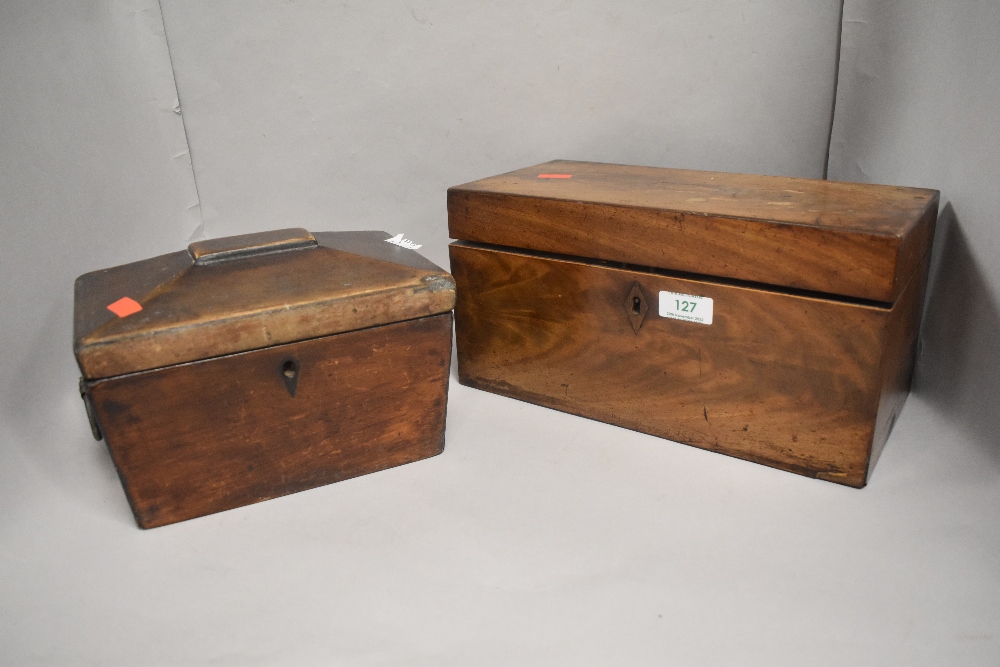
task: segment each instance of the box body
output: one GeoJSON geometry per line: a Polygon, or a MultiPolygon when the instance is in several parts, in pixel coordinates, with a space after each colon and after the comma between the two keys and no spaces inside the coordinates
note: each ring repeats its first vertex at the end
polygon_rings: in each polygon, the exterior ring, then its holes
{"type": "Polygon", "coordinates": [[[149,528],[249,504],[433,456],[443,451],[445,417],[451,350],[451,313],[424,318],[87,383],[93,407],[139,525],[149,528]],[[287,390],[283,370],[290,360],[298,366],[298,380],[294,396],[287,390]]]}
{"type": "MultiPolygon", "coordinates": [[[[716,228],[715,247],[734,243],[709,216],[582,201],[580,189],[564,201],[557,198],[559,184],[527,181],[537,173],[581,174],[591,170],[605,183],[622,167],[563,162],[542,165],[501,177],[507,185],[491,186],[489,179],[454,189],[450,201],[453,237],[472,239],[451,244],[451,267],[457,286],[456,325],[460,380],[463,384],[794,472],[858,487],[865,485],[907,395],[915,354],[937,196],[922,190],[910,228],[927,237],[877,240],[898,252],[869,273],[869,285],[855,279],[856,268],[840,277],[830,272],[791,274],[785,264],[769,275],[815,286],[824,283],[884,297],[885,301],[722,276],[637,265],[625,260],[631,242],[648,258],[663,257],[676,264],[692,258],[675,258],[684,248],[635,243],[634,228],[652,229],[652,236],[678,234],[685,222],[695,237],[711,238],[706,229],[716,228]],[[660,293],[713,299],[711,325],[659,316],[660,293]],[[591,231],[592,250],[606,259],[536,249],[542,245],[579,252],[591,231]],[[901,266],[900,255],[913,266],[901,279],[884,267],[901,266]],[[538,224],[553,230],[533,240],[534,215],[544,219],[538,224]],[[904,257],[914,245],[926,249],[916,261],[904,257]],[[610,228],[622,239],[605,243],[601,239],[610,228]],[[542,199],[535,188],[551,188],[557,195],[542,199]],[[665,232],[656,228],[657,215],[673,228],[665,232]],[[494,191],[523,188],[527,194],[494,191]],[[535,248],[511,247],[517,241],[535,248]]],[[[729,262],[733,270],[767,278],[764,261],[756,268],[749,262],[729,262]]],[[[765,221],[754,221],[768,238],[801,231],[769,228],[765,221]]],[[[803,190],[809,182],[791,178],[786,189],[803,190]]],[[[715,252],[711,265],[725,270],[725,257],[715,252]]],[[[839,240],[843,247],[862,244],[856,237],[839,240]]],[[[617,180],[616,197],[629,186],[617,180]]],[[[805,261],[793,254],[786,265],[805,261]]],[[[744,234],[743,241],[752,247],[754,237],[744,234]]],[[[752,256],[752,248],[741,248],[741,255],[752,256]]]]}
{"type": "MultiPolygon", "coordinates": [[[[128,365],[148,364],[174,342],[183,343],[171,355],[202,356],[205,347],[233,349],[250,336],[241,326],[229,330],[236,316],[216,302],[212,313],[184,311],[174,295],[181,331],[168,332],[157,322],[170,319],[162,286],[138,297],[148,318],[133,325],[142,340],[134,344],[118,330],[99,334],[101,327],[78,339],[78,353],[85,376],[81,384],[96,430],[105,438],[138,524],[146,529],[237,507],[433,456],[442,452],[451,350],[451,277],[408,249],[380,247],[388,233],[324,234],[329,256],[268,253],[227,266],[213,265],[197,282],[208,290],[234,272],[263,271],[272,282],[289,282],[296,295],[320,279],[301,273],[301,264],[332,261],[343,275],[335,278],[344,289],[361,288],[349,294],[330,294],[332,301],[316,310],[308,300],[295,316],[303,331],[336,321],[345,331],[103,377],[85,377],[98,369],[128,370],[128,365]],[[333,311],[346,300],[350,316],[391,320],[359,329],[333,311]],[[144,339],[152,337],[166,341],[159,347],[144,339]],[[365,302],[381,315],[365,314],[365,302]],[[410,319],[390,321],[404,310],[410,319]],[[366,279],[359,267],[375,268],[366,279]],[[112,342],[98,345],[101,335],[112,342]]],[[[99,274],[78,284],[78,317],[83,319],[98,277],[113,285],[129,282],[99,274]]],[[[242,305],[238,310],[276,326],[270,337],[295,337],[295,328],[242,305]]],[[[181,278],[168,281],[188,305],[203,288],[184,290],[181,278]]],[[[149,264],[108,270],[142,275],[149,264]]],[[[294,311],[293,299],[287,294],[273,302],[294,311]]],[[[189,260],[186,277],[203,269],[189,260]]],[[[108,301],[115,292],[96,296],[97,303],[108,301]]],[[[182,252],[165,264],[186,262],[182,252]]],[[[123,322],[111,319],[105,327],[123,327],[123,322]]],[[[264,284],[268,295],[280,286],[264,284]]]]}

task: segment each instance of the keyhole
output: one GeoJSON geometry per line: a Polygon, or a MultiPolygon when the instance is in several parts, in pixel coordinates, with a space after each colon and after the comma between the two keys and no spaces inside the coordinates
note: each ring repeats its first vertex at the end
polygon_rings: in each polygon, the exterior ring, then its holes
{"type": "Polygon", "coordinates": [[[298,381],[299,363],[294,357],[284,359],[280,367],[282,379],[290,395],[294,398],[298,381]]]}
{"type": "Polygon", "coordinates": [[[649,306],[644,294],[637,281],[632,287],[625,299],[621,302],[621,306],[626,314],[633,329],[637,336],[642,324],[649,306]]]}

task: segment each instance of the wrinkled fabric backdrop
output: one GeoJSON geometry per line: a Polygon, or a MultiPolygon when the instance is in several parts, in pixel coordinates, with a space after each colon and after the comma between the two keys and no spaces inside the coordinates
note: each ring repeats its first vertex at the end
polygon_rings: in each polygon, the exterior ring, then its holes
{"type": "Polygon", "coordinates": [[[0,4],[0,284],[3,343],[0,347],[0,664],[216,664],[598,665],[727,664],[998,664],[1000,579],[998,388],[1000,151],[1000,4],[983,2],[758,0],[613,2],[540,0],[503,3],[132,0],[49,3],[12,0],[0,4]],[[415,240],[428,258],[447,268],[446,187],[555,158],[878,182],[941,189],[943,204],[915,387],[867,488],[857,492],[451,384],[446,451],[441,457],[262,504],[150,531],[136,529],[104,444],[92,440],[77,390],[71,338],[73,280],[85,272],[181,249],[192,240],[290,226],[319,230],[379,229],[415,240]]]}

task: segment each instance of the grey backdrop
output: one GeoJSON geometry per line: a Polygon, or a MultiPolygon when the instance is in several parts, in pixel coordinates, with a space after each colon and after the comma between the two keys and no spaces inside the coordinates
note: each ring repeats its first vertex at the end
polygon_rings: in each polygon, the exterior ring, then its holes
{"type": "Polygon", "coordinates": [[[449,186],[560,157],[566,158],[821,177],[831,114],[839,5],[829,0],[815,3],[731,0],[715,3],[645,1],[625,3],[531,0],[494,4],[389,1],[372,3],[165,0],[163,10],[199,188],[206,233],[216,236],[295,223],[310,228],[382,228],[421,241],[429,258],[445,265],[447,240],[444,190],[449,186]]]}
{"type": "Polygon", "coordinates": [[[891,1],[848,2],[845,9],[844,55],[847,66],[842,69],[830,162],[830,178],[932,187],[941,190],[943,210],[935,243],[937,252],[915,388],[953,428],[988,453],[994,461],[989,471],[1000,469],[1000,260],[1000,11],[1000,3],[891,1]]]}
{"type": "Polygon", "coordinates": [[[0,664],[27,664],[995,664],[1000,659],[997,392],[1000,273],[996,263],[1000,11],[988,3],[847,1],[835,115],[833,105],[841,6],[833,1],[430,3],[215,2],[131,0],[58,3],[0,2],[0,222],[3,226],[0,471],[0,664]],[[320,230],[368,228],[407,233],[436,262],[446,264],[445,187],[555,157],[821,177],[832,123],[830,177],[940,188],[944,209],[917,383],[867,489],[857,492],[453,385],[445,454],[438,458],[258,505],[151,531],[135,528],[109,456],[88,434],[70,348],[72,281],[79,273],[179,249],[192,239],[291,225],[320,230]]]}

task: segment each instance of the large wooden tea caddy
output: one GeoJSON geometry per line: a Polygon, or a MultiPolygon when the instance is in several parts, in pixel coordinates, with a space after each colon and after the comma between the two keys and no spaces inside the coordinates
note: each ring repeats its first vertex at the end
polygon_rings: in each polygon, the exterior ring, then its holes
{"type": "Polygon", "coordinates": [[[457,285],[456,323],[459,379],[463,384],[794,472],[857,487],[865,485],[909,390],[938,204],[938,191],[890,186],[563,161],[556,161],[451,188],[448,193],[451,268],[457,285]]]}
{"type": "Polygon", "coordinates": [[[300,228],[192,243],[188,250],[84,275],[76,281],[74,349],[82,373],[81,388],[95,435],[105,439],[140,527],[149,528],[225,510],[433,456],[442,452],[450,360],[454,283],[448,274],[412,250],[388,243],[386,232],[310,233],[300,228]]]}

